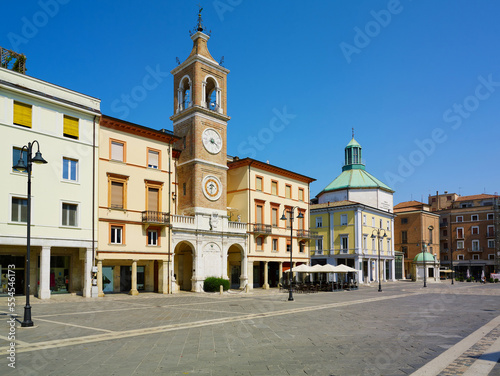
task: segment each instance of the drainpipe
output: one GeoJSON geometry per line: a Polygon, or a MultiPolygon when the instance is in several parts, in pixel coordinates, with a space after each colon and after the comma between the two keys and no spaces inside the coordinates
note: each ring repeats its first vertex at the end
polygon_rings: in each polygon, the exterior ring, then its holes
{"type": "Polygon", "coordinates": [[[168,241],[168,263],[167,261],[168,268],[167,284],[168,283],[167,293],[170,294],[172,293],[171,289],[170,276],[171,254],[171,214],[172,210],[171,209],[172,205],[171,182],[171,145],[169,142],[168,149],[168,178],[169,176],[168,183],[168,198],[169,206],[168,204],[169,214],[169,223],[167,227],[168,241]]]}
{"type": "Polygon", "coordinates": [[[93,121],[93,150],[92,148],[93,153],[92,184],[92,266],[95,266],[95,209],[95,191],[96,169],[96,158],[95,154],[96,142],[95,137],[96,139],[96,121],[97,115],[95,115],[93,121]]]}

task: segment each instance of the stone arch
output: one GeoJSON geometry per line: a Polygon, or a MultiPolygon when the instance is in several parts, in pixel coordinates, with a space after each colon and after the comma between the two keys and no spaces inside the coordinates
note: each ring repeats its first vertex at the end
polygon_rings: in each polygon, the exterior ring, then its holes
{"type": "Polygon", "coordinates": [[[174,276],[175,280],[174,285],[174,290],[192,291],[192,280],[194,265],[194,253],[195,247],[188,241],[181,241],[175,246],[174,253],[174,276]]]}
{"type": "Polygon", "coordinates": [[[217,80],[213,75],[207,75],[203,83],[203,103],[202,103],[205,107],[209,109],[217,112],[222,113],[222,109],[221,98],[222,98],[221,89],[217,80]]]}
{"type": "Polygon", "coordinates": [[[246,275],[245,271],[247,266],[244,264],[246,261],[244,248],[240,244],[236,243],[229,246],[227,254],[227,274],[230,281],[230,285],[232,289],[243,288],[246,283],[245,279],[246,275]]]}
{"type": "Polygon", "coordinates": [[[183,110],[192,106],[193,101],[192,90],[192,83],[191,79],[189,75],[184,75],[181,79],[179,83],[178,93],[178,112],[183,110]]]}

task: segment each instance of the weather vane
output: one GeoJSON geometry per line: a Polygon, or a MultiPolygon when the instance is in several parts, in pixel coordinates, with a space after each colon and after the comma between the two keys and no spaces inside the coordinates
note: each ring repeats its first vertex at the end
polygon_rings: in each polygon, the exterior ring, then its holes
{"type": "Polygon", "coordinates": [[[203,24],[201,13],[203,10],[203,8],[199,2],[198,4],[198,8],[199,6],[197,25],[188,33],[191,35],[192,35],[198,32],[204,32],[204,30],[206,34],[210,36],[211,32],[211,31],[206,32],[206,30],[203,24]]]}
{"type": "Polygon", "coordinates": [[[352,128],[352,138],[354,138],[354,128],[352,128]]]}

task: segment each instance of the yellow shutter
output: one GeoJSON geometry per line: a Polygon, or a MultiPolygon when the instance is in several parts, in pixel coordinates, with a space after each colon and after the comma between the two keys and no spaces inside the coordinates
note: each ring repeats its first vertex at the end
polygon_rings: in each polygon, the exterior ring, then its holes
{"type": "Polygon", "coordinates": [[[64,124],[63,135],[66,136],[78,139],[79,137],[79,120],[76,118],[71,117],[66,115],[64,115],[64,124]]]}
{"type": "Polygon", "coordinates": [[[31,128],[32,126],[32,106],[27,104],[15,101],[14,102],[14,124],[23,126],[31,128]]]}

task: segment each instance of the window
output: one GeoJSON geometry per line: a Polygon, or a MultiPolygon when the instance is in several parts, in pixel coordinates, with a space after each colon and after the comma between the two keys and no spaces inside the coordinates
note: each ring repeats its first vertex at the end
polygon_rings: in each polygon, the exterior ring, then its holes
{"type": "Polygon", "coordinates": [[[123,162],[125,161],[124,155],[125,157],[125,145],[123,142],[112,140],[111,143],[111,160],[123,162]]]}
{"type": "Polygon", "coordinates": [[[78,205],[76,204],[63,203],[62,206],[62,226],[68,226],[75,227],[78,225],[77,222],[77,215],[78,205]]]}
{"type": "Polygon", "coordinates": [[[487,216],[487,220],[493,220],[494,218],[494,214],[492,213],[488,213],[487,216]]]}
{"type": "Polygon", "coordinates": [[[479,240],[473,240],[472,243],[472,251],[480,251],[479,242],[479,240]]]}
{"type": "Polygon", "coordinates": [[[487,228],[487,237],[493,237],[494,235],[494,226],[492,225],[488,225],[487,228]]]}
{"type": "Polygon", "coordinates": [[[375,238],[372,238],[372,245],[371,246],[372,250],[375,250],[375,246],[376,242],[375,244],[375,238]]]}
{"type": "Polygon", "coordinates": [[[461,227],[460,227],[456,229],[457,231],[457,238],[459,239],[463,239],[464,237],[464,229],[461,227]]]}
{"type": "Polygon", "coordinates": [[[479,220],[479,216],[477,215],[471,215],[471,221],[477,221],[479,220]]]}
{"type": "Polygon", "coordinates": [[[443,236],[447,236],[447,230],[445,230],[447,229],[443,230],[443,236]]]}
{"type": "Polygon", "coordinates": [[[272,239],[272,251],[274,252],[278,252],[278,239],[272,239]]]}
{"type": "Polygon", "coordinates": [[[443,258],[444,261],[448,261],[448,256],[446,255],[444,255],[443,258]]]}
{"type": "Polygon", "coordinates": [[[286,251],[289,252],[291,251],[291,244],[289,240],[287,240],[286,251]]]}
{"type": "Polygon", "coordinates": [[[464,241],[457,241],[457,249],[464,249],[464,241]]]}
{"type": "Polygon", "coordinates": [[[367,250],[367,240],[368,236],[369,235],[365,234],[363,236],[363,249],[366,250],[367,250]]]}
{"type": "Polygon", "coordinates": [[[183,194],[185,197],[186,193],[186,183],[183,183],[183,187],[182,185],[183,189],[183,194]]]}
{"type": "Polygon", "coordinates": [[[156,150],[148,149],[148,167],[151,168],[155,169],[159,169],[159,158],[160,152],[156,150]]]}
{"type": "Polygon", "coordinates": [[[488,254],[488,260],[494,260],[494,254],[488,254]]]}
{"type": "Polygon", "coordinates": [[[303,201],[302,202],[304,201],[304,189],[300,188],[299,188],[298,192],[299,198],[298,196],[299,201],[303,201]]]}
{"type": "Polygon", "coordinates": [[[443,243],[443,247],[446,251],[448,248],[448,243],[446,242],[443,243]]]}
{"type": "Polygon", "coordinates": [[[375,217],[372,217],[372,227],[375,227],[375,217]]]}
{"type": "Polygon", "coordinates": [[[261,224],[263,223],[263,206],[261,205],[256,205],[256,223],[261,224]]]}
{"type": "Polygon", "coordinates": [[[464,260],[464,255],[462,254],[458,254],[457,256],[457,260],[464,260]]]}
{"type": "Polygon", "coordinates": [[[286,185],[285,188],[285,197],[290,199],[291,197],[291,187],[290,185],[286,185]]]}
{"type": "Polygon", "coordinates": [[[278,195],[278,182],[276,181],[272,181],[271,184],[271,194],[274,195],[278,195]]]}
{"type": "Polygon", "coordinates": [[[123,234],[124,228],[125,227],[121,226],[112,225],[111,227],[110,225],[110,244],[123,244],[123,234]]]}
{"type": "Polygon", "coordinates": [[[383,221],[381,218],[379,221],[379,226],[382,230],[383,226],[383,221]]]}
{"type": "Polygon", "coordinates": [[[257,237],[256,240],[256,249],[259,250],[263,250],[263,238],[261,237],[257,237]]]}
{"type": "Polygon", "coordinates": [[[262,191],[263,181],[262,177],[256,177],[256,190],[258,191],[262,191]]]}
{"type": "Polygon", "coordinates": [[[471,229],[471,234],[474,235],[478,235],[479,233],[479,227],[477,226],[472,226],[471,229]]]}
{"type": "Polygon", "coordinates": [[[305,249],[305,244],[304,242],[300,242],[299,245],[299,251],[300,253],[304,253],[305,249]]]}
{"type": "Polygon", "coordinates": [[[402,231],[401,234],[401,243],[403,244],[407,244],[408,242],[408,235],[407,231],[402,231]]]}
{"type": "Polygon", "coordinates": [[[290,218],[291,214],[291,208],[289,208],[286,212],[286,228],[289,229],[291,228],[291,222],[290,218]]]}
{"type": "Polygon", "coordinates": [[[322,217],[316,217],[316,226],[317,228],[321,228],[322,226],[322,217]]]}
{"type": "Polygon", "coordinates": [[[274,227],[278,227],[278,208],[273,208],[271,209],[272,211],[271,215],[272,219],[272,226],[274,227]]]}
{"type": "MultiPolygon", "coordinates": [[[[387,251],[389,252],[391,249],[391,243],[389,238],[387,241],[387,251]]],[[[432,254],[432,246],[430,249],[430,250],[432,254]]]]}
{"type": "Polygon", "coordinates": [[[70,138],[77,139],[79,138],[79,119],[65,115],[64,114],[63,125],[63,136],[70,138]]]}
{"type": "Polygon", "coordinates": [[[447,224],[448,222],[447,218],[443,218],[443,224],[447,224]]]}
{"type": "Polygon", "coordinates": [[[26,223],[27,221],[27,199],[25,198],[20,198],[12,197],[12,206],[11,221],[13,222],[26,223]]]}
{"type": "Polygon", "coordinates": [[[452,196],[447,196],[447,201],[451,201],[452,200],[452,196]]]}
{"type": "Polygon", "coordinates": [[[386,230],[390,230],[390,223],[388,220],[387,223],[386,230]]]}
{"type": "Polygon", "coordinates": [[[492,248],[491,249],[495,248],[495,241],[491,239],[489,239],[488,242],[488,248],[492,248]]]}
{"type": "Polygon", "coordinates": [[[340,236],[340,242],[341,252],[343,253],[347,253],[349,248],[348,240],[348,236],[340,236]]]}
{"type": "Polygon", "coordinates": [[[340,225],[345,226],[347,225],[347,214],[341,214],[341,219],[340,223],[341,221],[340,225]]]}
{"type": "Polygon", "coordinates": [[[401,218],[401,224],[407,224],[408,222],[408,218],[401,218]]]}
{"type": "Polygon", "coordinates": [[[363,225],[366,225],[367,223],[367,216],[365,215],[363,215],[363,225]]]}
{"type": "Polygon", "coordinates": [[[456,222],[463,222],[463,216],[456,216],[456,222]]]}
{"type": "MultiPolygon", "coordinates": [[[[317,239],[316,240],[316,250],[320,251],[323,250],[323,239],[321,238],[317,239]]],[[[287,246],[287,250],[289,253],[288,247],[288,243],[287,246]]]]}
{"type": "Polygon", "coordinates": [[[14,101],[14,113],[13,124],[31,128],[32,126],[32,106],[18,101],[14,101]]]}
{"type": "Polygon", "coordinates": [[[62,176],[64,180],[74,181],[74,182],[78,181],[78,160],[63,157],[63,162],[63,176],[62,176]]]}
{"type": "MultiPolygon", "coordinates": [[[[21,152],[22,148],[17,147],[13,147],[13,151],[12,166],[18,165],[17,164],[21,157],[21,152]]],[[[25,164],[26,167],[28,163],[27,153],[25,150],[22,154],[24,164],[25,164]]],[[[17,172],[21,172],[26,173],[26,171],[24,171],[18,170],[13,168],[13,171],[17,172]]]]}
{"type": "Polygon", "coordinates": [[[158,244],[158,230],[148,230],[148,245],[151,246],[157,246],[158,244]]]}
{"type": "Polygon", "coordinates": [[[408,247],[404,246],[401,247],[401,252],[403,253],[405,258],[409,257],[408,256],[408,247]]]}
{"type": "Polygon", "coordinates": [[[146,207],[148,211],[157,212],[161,211],[160,210],[159,203],[160,205],[160,189],[155,187],[152,187],[148,186],[147,189],[147,205],[146,207]]]}
{"type": "Polygon", "coordinates": [[[127,185],[128,177],[120,175],[108,174],[108,207],[115,209],[126,209],[127,195],[126,196],[127,189],[127,185]]]}
{"type": "Polygon", "coordinates": [[[476,254],[471,255],[474,257],[471,259],[475,260],[479,260],[479,256],[480,255],[476,254]]]}

